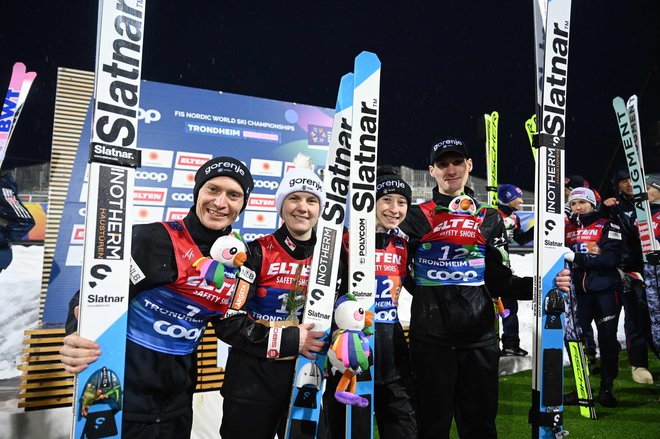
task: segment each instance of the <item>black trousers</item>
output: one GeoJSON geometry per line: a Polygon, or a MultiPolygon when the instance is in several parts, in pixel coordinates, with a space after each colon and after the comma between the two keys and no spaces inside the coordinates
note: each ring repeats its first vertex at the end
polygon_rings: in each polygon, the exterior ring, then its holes
{"type": "Polygon", "coordinates": [[[506,298],[502,298],[503,305],[505,309],[509,309],[510,313],[508,317],[501,319],[502,331],[502,348],[515,348],[520,346],[518,310],[518,302],[516,299],[506,298]]]}
{"type": "Polygon", "coordinates": [[[615,294],[612,290],[608,292],[580,294],[577,296],[578,312],[578,321],[584,332],[590,325],[593,319],[596,323],[601,360],[601,367],[600,371],[601,379],[601,389],[606,389],[611,390],[613,385],[614,380],[618,375],[618,355],[620,350],[620,346],[617,340],[617,314],[618,306],[615,294]]]}
{"type": "Polygon", "coordinates": [[[413,383],[402,380],[398,380],[391,383],[374,386],[374,402],[375,414],[379,435],[381,439],[417,439],[417,426],[416,422],[412,387],[413,383]]]}
{"type": "Polygon", "coordinates": [[[147,422],[130,422],[124,421],[122,424],[122,437],[128,438],[149,439],[181,439],[190,438],[192,429],[193,416],[191,407],[190,412],[173,419],[166,421],[146,423],[147,422]]]}
{"type": "Polygon", "coordinates": [[[654,351],[654,346],[652,341],[650,316],[645,291],[645,287],[643,283],[635,280],[630,282],[630,289],[626,288],[621,295],[623,306],[625,311],[624,318],[624,327],[626,335],[626,345],[631,366],[648,368],[648,355],[647,344],[654,351]]]}
{"type": "Polygon", "coordinates": [[[270,439],[274,438],[276,433],[280,433],[280,437],[284,437],[284,432],[286,428],[287,412],[287,408],[281,408],[244,403],[238,401],[225,399],[223,402],[223,416],[220,431],[220,436],[224,439],[270,439]]]}
{"type": "Polygon", "coordinates": [[[498,437],[495,422],[498,406],[498,379],[499,349],[495,342],[490,346],[470,349],[456,349],[448,347],[442,347],[412,339],[411,344],[411,354],[413,375],[417,400],[417,419],[420,438],[438,439],[449,438],[452,420],[455,419],[459,437],[466,439],[485,439],[498,437]]]}

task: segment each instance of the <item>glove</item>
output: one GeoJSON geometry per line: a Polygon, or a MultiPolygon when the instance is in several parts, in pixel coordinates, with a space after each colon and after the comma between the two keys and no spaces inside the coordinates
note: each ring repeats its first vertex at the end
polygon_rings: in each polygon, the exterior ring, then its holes
{"type": "Polygon", "coordinates": [[[573,250],[567,247],[564,247],[564,257],[565,261],[569,262],[573,262],[575,258],[575,254],[573,250]]]}
{"type": "Polygon", "coordinates": [[[660,265],[660,250],[656,250],[646,254],[646,259],[648,264],[656,266],[660,265]]]}

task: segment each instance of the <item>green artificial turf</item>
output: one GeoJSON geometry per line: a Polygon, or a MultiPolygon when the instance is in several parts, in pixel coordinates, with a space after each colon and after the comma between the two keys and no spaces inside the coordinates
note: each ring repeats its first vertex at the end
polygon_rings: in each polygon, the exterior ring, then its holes
{"type": "MultiPolygon", "coordinates": [[[[596,411],[598,419],[593,420],[580,416],[578,406],[568,406],[564,408],[564,429],[570,432],[569,439],[605,439],[609,438],[636,439],[660,439],[660,361],[649,352],[649,368],[653,374],[656,383],[652,385],[639,385],[632,380],[631,371],[625,351],[620,354],[619,375],[614,384],[614,394],[618,401],[618,408],[603,408],[597,401],[599,385],[598,364],[591,378],[591,383],[596,403],[596,411]]],[[[499,439],[531,439],[531,428],[528,422],[528,414],[531,403],[531,370],[500,377],[500,390],[497,426],[499,439]]],[[[575,390],[575,381],[571,367],[565,367],[565,391],[570,392],[575,390]]],[[[452,427],[451,438],[458,438],[454,423],[452,427]]],[[[379,437],[376,427],[375,438],[379,437]]]]}
{"type": "MultiPolygon", "coordinates": [[[[564,429],[569,431],[571,438],[609,438],[660,439],[660,362],[653,354],[649,354],[650,369],[657,384],[651,385],[642,385],[635,383],[632,379],[630,367],[627,362],[627,356],[624,350],[620,355],[619,375],[614,384],[614,394],[618,401],[618,408],[605,408],[596,402],[596,411],[598,419],[594,420],[581,417],[577,406],[568,406],[564,408],[564,429]]],[[[528,423],[528,414],[531,398],[531,370],[500,377],[500,394],[497,427],[500,439],[531,438],[531,429],[528,423]]],[[[575,391],[575,383],[572,369],[565,367],[565,392],[575,391]]],[[[596,363],[596,372],[591,375],[591,384],[594,395],[597,401],[600,379],[596,363]]],[[[457,434],[453,431],[451,436],[458,438],[457,434]]]]}

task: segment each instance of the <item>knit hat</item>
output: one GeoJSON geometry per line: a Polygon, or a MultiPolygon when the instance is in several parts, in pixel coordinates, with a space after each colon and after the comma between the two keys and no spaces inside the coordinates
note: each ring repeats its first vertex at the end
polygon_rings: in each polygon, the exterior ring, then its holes
{"type": "Polygon", "coordinates": [[[241,212],[245,209],[250,195],[254,187],[254,182],[251,174],[248,168],[240,161],[234,158],[226,156],[222,156],[211,159],[202,165],[197,171],[195,175],[195,183],[193,191],[194,201],[196,204],[199,191],[208,180],[218,177],[229,177],[237,181],[243,190],[244,194],[244,200],[241,212]]]}
{"type": "Polygon", "coordinates": [[[628,169],[618,169],[614,174],[612,180],[614,186],[616,187],[619,182],[626,179],[630,178],[630,174],[628,169]]]}
{"type": "Polygon", "coordinates": [[[592,204],[595,208],[597,204],[596,198],[594,193],[590,188],[579,187],[572,190],[569,196],[568,201],[569,207],[573,200],[585,200],[592,204]]]}
{"type": "Polygon", "coordinates": [[[589,183],[583,176],[579,175],[571,175],[565,179],[565,187],[570,190],[574,189],[578,187],[583,187],[588,188],[590,187],[589,183]]]}
{"type": "Polygon", "coordinates": [[[434,164],[442,154],[449,152],[454,152],[459,154],[467,158],[469,157],[468,150],[466,144],[461,140],[457,138],[446,138],[436,143],[432,148],[430,156],[430,164],[434,164]]]}
{"type": "Polygon", "coordinates": [[[392,167],[383,167],[378,168],[377,173],[378,175],[376,183],[376,200],[386,195],[394,193],[404,196],[410,208],[412,201],[412,189],[398,174],[392,167]]]}
{"type": "Polygon", "coordinates": [[[522,190],[518,187],[514,185],[510,184],[504,184],[500,185],[497,191],[499,204],[506,204],[514,200],[523,196],[522,190]]]}
{"type": "Polygon", "coordinates": [[[646,181],[647,185],[651,186],[659,190],[660,190],[660,173],[654,173],[646,176],[646,181]]]}
{"type": "Polygon", "coordinates": [[[286,197],[292,193],[297,192],[308,192],[318,197],[321,208],[322,210],[325,203],[325,194],[322,181],[312,169],[311,159],[307,156],[299,153],[294,160],[294,168],[288,171],[284,176],[279,186],[275,196],[275,203],[277,212],[281,214],[282,205],[286,197]]]}

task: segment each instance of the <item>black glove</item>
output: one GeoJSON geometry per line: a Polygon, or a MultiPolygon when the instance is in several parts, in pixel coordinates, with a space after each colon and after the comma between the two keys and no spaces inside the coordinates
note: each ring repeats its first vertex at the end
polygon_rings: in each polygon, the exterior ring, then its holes
{"type": "Polygon", "coordinates": [[[660,250],[656,250],[646,254],[646,259],[648,264],[656,266],[660,265],[660,250]]]}

